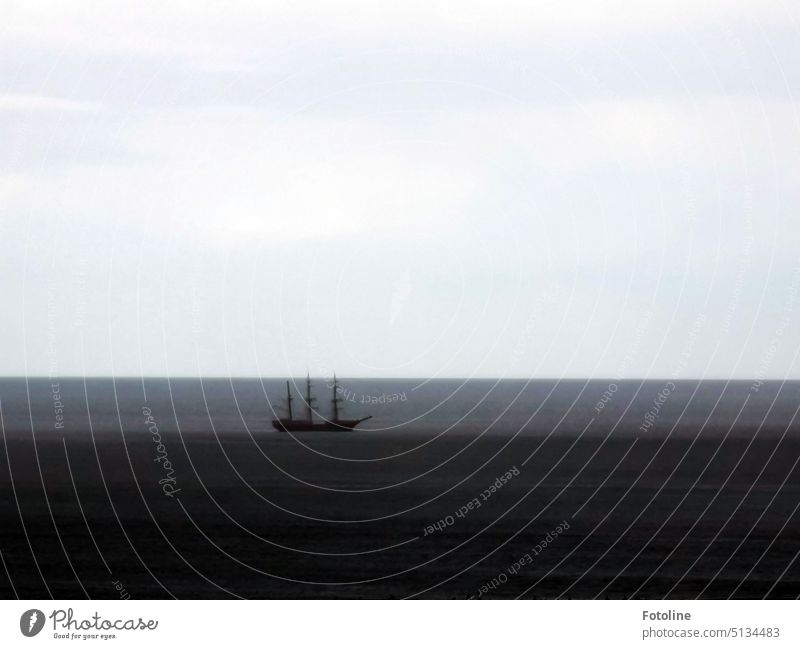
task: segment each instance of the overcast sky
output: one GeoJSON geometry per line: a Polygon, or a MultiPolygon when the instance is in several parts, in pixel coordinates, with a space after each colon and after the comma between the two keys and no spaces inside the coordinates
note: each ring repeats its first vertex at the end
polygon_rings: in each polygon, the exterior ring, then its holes
{"type": "Polygon", "coordinates": [[[407,2],[48,2],[3,0],[0,24],[0,235],[2,242],[0,348],[3,375],[265,375],[337,372],[346,376],[671,377],[800,378],[800,28],[798,4],[787,1],[407,2]]]}

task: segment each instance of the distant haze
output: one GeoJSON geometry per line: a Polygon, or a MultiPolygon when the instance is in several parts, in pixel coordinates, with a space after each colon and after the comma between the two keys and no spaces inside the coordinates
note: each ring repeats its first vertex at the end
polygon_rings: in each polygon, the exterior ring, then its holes
{"type": "Polygon", "coordinates": [[[418,3],[202,2],[72,3],[27,1],[5,3],[0,28],[0,287],[4,306],[0,327],[0,375],[324,375],[406,377],[543,377],[800,378],[800,26],[797,3],[787,1],[418,3]]]}

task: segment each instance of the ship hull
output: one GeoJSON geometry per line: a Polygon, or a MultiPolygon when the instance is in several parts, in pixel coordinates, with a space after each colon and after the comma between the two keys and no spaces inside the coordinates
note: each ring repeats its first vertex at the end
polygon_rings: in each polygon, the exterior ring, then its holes
{"type": "Polygon", "coordinates": [[[295,431],[351,431],[360,423],[370,417],[359,419],[342,419],[334,421],[318,422],[320,423],[295,420],[285,420],[277,419],[272,421],[273,427],[277,430],[286,432],[295,431]]]}

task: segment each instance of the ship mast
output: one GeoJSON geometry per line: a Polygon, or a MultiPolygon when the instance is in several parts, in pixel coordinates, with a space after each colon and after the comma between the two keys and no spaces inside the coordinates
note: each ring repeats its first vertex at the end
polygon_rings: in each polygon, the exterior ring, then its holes
{"type": "Polygon", "coordinates": [[[306,394],[307,416],[308,422],[311,423],[313,419],[312,399],[311,386],[310,376],[307,372],[306,389],[306,394]]]}
{"type": "Polygon", "coordinates": [[[332,397],[333,415],[333,421],[335,422],[339,420],[339,404],[338,406],[340,400],[337,395],[338,391],[338,386],[335,373],[334,372],[333,381],[332,397]]]}
{"type": "Polygon", "coordinates": [[[293,398],[292,398],[288,379],[286,382],[287,394],[288,411],[289,417],[290,422],[293,418],[292,409],[292,402],[293,398]]]}

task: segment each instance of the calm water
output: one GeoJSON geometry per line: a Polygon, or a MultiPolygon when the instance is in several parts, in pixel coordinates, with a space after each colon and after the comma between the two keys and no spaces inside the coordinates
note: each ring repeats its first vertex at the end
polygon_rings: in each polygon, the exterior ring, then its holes
{"type": "MultiPolygon", "coordinates": [[[[341,380],[347,415],[374,417],[353,433],[277,433],[268,425],[285,389],[281,381],[227,380],[36,380],[2,379],[0,385],[4,428],[1,462],[0,589],[4,597],[117,598],[119,585],[132,597],[614,597],[798,597],[800,593],[800,482],[799,384],[696,382],[570,382],[341,380]]],[[[328,390],[321,379],[315,385],[322,414],[328,414],[328,390]]]]}

